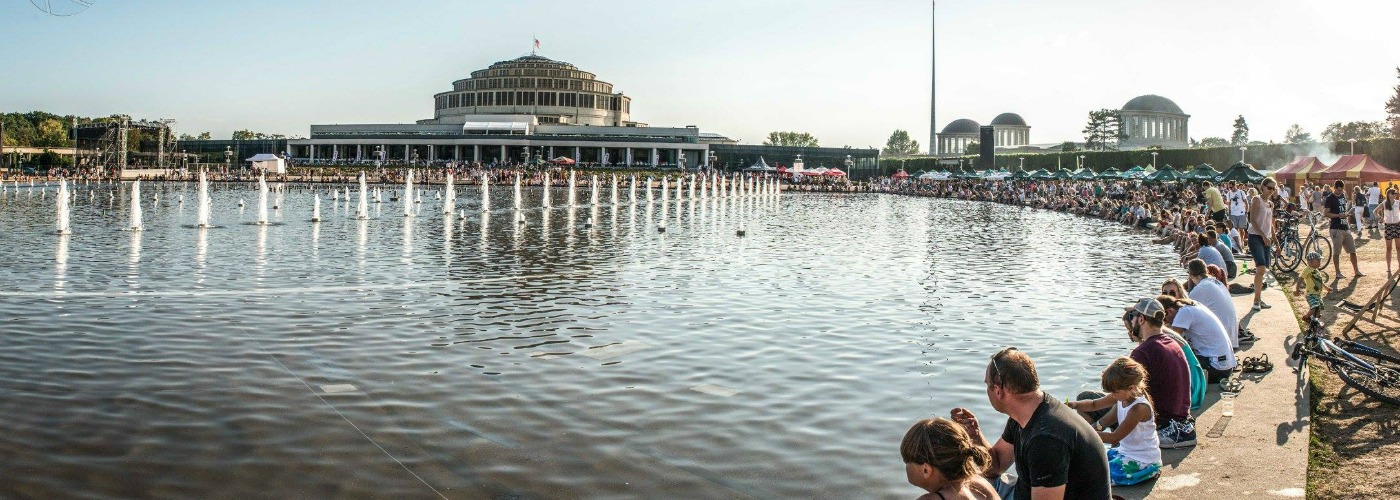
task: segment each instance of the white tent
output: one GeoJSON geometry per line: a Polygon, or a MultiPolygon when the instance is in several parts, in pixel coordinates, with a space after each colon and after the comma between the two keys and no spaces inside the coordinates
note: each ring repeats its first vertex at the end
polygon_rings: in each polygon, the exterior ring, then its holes
{"type": "Polygon", "coordinates": [[[286,160],[274,154],[258,154],[245,160],[252,163],[252,167],[267,173],[282,174],[286,173],[286,160]]]}

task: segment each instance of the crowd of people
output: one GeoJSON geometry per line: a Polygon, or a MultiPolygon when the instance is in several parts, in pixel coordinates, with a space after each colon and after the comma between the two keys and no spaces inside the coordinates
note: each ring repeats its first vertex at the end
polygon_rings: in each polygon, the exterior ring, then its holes
{"type": "MultiPolygon", "coordinates": [[[[1056,210],[1120,222],[1149,232],[1156,243],[1173,246],[1180,256],[1186,280],[1166,279],[1155,295],[1138,299],[1122,313],[1122,324],[1134,348],[1104,369],[1100,378],[1101,392],[1086,391],[1067,402],[1042,392],[1032,357],[1012,347],[993,354],[983,374],[991,407],[1009,418],[994,444],[982,432],[980,419],[965,408],[953,408],[948,417],[920,420],[907,433],[900,447],[909,482],[928,491],[920,500],[986,498],[1110,498],[1112,487],[1137,484],[1160,476],[1163,449],[1194,447],[1198,438],[1192,411],[1203,406],[1208,391],[1237,392],[1241,387],[1235,372],[1263,372],[1273,369],[1266,357],[1237,359],[1241,346],[1256,341],[1256,336],[1243,328],[1231,295],[1253,294],[1253,311],[1271,307],[1260,299],[1280,218],[1318,213],[1346,234],[1332,234],[1335,242],[1346,243],[1347,218],[1352,217],[1341,182],[1311,204],[1316,187],[1304,187],[1297,202],[1271,178],[1252,185],[1236,182],[1211,183],[1147,184],[1136,181],[957,180],[926,182],[872,182],[870,190],[913,195],[993,202],[1056,210]],[[1231,280],[1252,271],[1253,287],[1229,284],[1231,280]],[[1015,478],[1005,475],[1014,462],[1015,478]]],[[[1307,292],[1309,303],[1320,309],[1327,282],[1322,255],[1308,255],[1295,292],[1307,292]]],[[[1374,224],[1393,222],[1400,237],[1400,196],[1391,196],[1361,214],[1374,224]]],[[[1355,247],[1340,245],[1336,256],[1355,247]]]]}

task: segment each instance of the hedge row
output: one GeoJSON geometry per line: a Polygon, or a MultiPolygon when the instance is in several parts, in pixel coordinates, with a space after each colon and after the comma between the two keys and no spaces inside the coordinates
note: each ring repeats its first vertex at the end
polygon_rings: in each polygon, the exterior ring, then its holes
{"type": "MultiPolygon", "coordinates": [[[[998,154],[995,159],[996,168],[1014,171],[1024,161],[1024,168],[1028,171],[1040,169],[1055,171],[1058,165],[1074,171],[1079,156],[1084,156],[1084,164],[1095,172],[1111,168],[1124,169],[1136,166],[1147,166],[1153,163],[1152,150],[1134,150],[1130,151],[1084,151],[1030,154],[998,154]]],[[[1325,161],[1333,161],[1337,156],[1350,154],[1351,144],[1344,141],[1326,143],[1276,144],[1248,146],[1244,160],[1260,171],[1280,168],[1297,156],[1316,156],[1325,161]]],[[[1240,149],[1234,145],[1225,147],[1158,150],[1157,163],[1159,167],[1169,164],[1184,170],[1202,163],[1208,163],[1220,171],[1240,160],[1240,149]]],[[[1369,155],[1383,165],[1400,171],[1400,138],[1383,138],[1355,142],[1355,153],[1369,155]]],[[[921,170],[948,169],[947,165],[939,165],[936,158],[925,157],[892,158],[882,157],[880,161],[881,172],[888,175],[902,168],[911,173],[921,170]]],[[[979,170],[992,167],[981,165],[977,156],[943,157],[944,162],[963,160],[965,166],[973,165],[979,170]]]]}

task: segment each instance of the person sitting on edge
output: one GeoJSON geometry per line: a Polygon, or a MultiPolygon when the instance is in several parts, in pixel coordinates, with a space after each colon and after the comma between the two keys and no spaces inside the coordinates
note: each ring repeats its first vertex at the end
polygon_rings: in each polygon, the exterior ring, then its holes
{"type": "MultiPolygon", "coordinates": [[[[1140,343],[1130,354],[1130,358],[1142,365],[1149,379],[1148,394],[1154,405],[1154,419],[1161,447],[1170,449],[1194,446],[1198,440],[1190,410],[1199,407],[1204,401],[1207,383],[1204,372],[1199,366],[1189,345],[1184,339],[1164,327],[1166,312],[1160,301],[1154,298],[1142,298],[1133,306],[1126,308],[1123,321],[1131,341],[1140,343]]],[[[1107,409],[1079,412],[1087,421],[1097,421],[1107,413],[1107,409]]],[[[1086,390],[1078,395],[1077,400],[1090,400],[1099,398],[1103,394],[1086,390]]]]}
{"type": "Polygon", "coordinates": [[[1215,231],[1212,229],[1197,235],[1197,241],[1198,245],[1194,257],[1202,259],[1207,263],[1216,265],[1228,271],[1228,267],[1222,255],[1215,245],[1211,235],[1215,231]]]}
{"type": "Polygon", "coordinates": [[[1238,314],[1226,286],[1215,278],[1208,274],[1206,263],[1199,259],[1193,259],[1187,263],[1188,277],[1186,287],[1189,291],[1189,298],[1203,305],[1213,313],[1225,329],[1231,340],[1231,349],[1238,349],[1240,341],[1250,342],[1255,340],[1252,334],[1247,336],[1239,330],[1238,314]]]}
{"type": "Polygon", "coordinates": [[[906,478],[910,484],[929,491],[917,500],[976,500],[1001,498],[982,475],[991,462],[991,457],[985,448],[975,445],[963,427],[943,417],[917,421],[905,434],[900,447],[901,456],[906,466],[906,478]]]}
{"type": "Polygon", "coordinates": [[[1295,287],[1295,295],[1301,294],[1306,290],[1306,300],[1309,306],[1309,311],[1302,316],[1303,323],[1308,324],[1315,313],[1319,313],[1323,307],[1323,291],[1331,292],[1333,288],[1325,283],[1329,280],[1325,272],[1320,268],[1322,264],[1321,255],[1317,252],[1309,252],[1306,257],[1306,265],[1299,271],[1297,283],[1295,287]]]}
{"type": "Polygon", "coordinates": [[[1114,485],[1133,485],[1158,476],[1162,465],[1160,445],[1151,403],[1146,394],[1147,373],[1142,365],[1128,357],[1119,357],[1102,372],[1101,385],[1106,392],[1097,399],[1071,402],[1067,405],[1079,411],[1108,410],[1097,421],[1091,422],[1103,442],[1115,446],[1107,451],[1111,480],[1114,485]]]}
{"type": "Polygon", "coordinates": [[[1182,334],[1191,345],[1201,365],[1206,371],[1208,383],[1215,383],[1230,376],[1237,363],[1228,334],[1218,318],[1206,307],[1190,299],[1177,298],[1163,295],[1156,297],[1166,311],[1165,323],[1182,334]]]}
{"type": "Polygon", "coordinates": [[[988,399],[995,410],[1009,416],[1001,437],[994,445],[989,446],[975,415],[965,408],[954,408],[951,413],[952,419],[962,425],[977,445],[990,448],[993,463],[986,472],[1002,497],[1020,500],[1073,499],[1106,500],[1110,498],[1109,472],[1102,441],[1086,421],[1056,398],[1041,391],[1035,367],[1029,356],[1013,348],[1007,348],[993,355],[984,375],[988,399]],[[1001,475],[1014,463],[1017,475],[1015,482],[1008,481],[1001,475]]]}

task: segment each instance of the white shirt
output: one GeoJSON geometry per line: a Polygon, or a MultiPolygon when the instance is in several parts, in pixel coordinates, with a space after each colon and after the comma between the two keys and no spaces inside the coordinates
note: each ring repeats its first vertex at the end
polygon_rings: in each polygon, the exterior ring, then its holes
{"type": "Polygon", "coordinates": [[[1382,216],[1382,222],[1385,224],[1400,224],[1400,206],[1393,210],[1388,208],[1390,202],[1384,202],[1378,205],[1380,205],[1382,216]]]}
{"type": "Polygon", "coordinates": [[[1367,196],[1367,203],[1370,205],[1378,205],[1380,201],[1381,196],[1381,192],[1378,186],[1373,186],[1368,189],[1367,196]]]}
{"type": "Polygon", "coordinates": [[[1229,192],[1228,197],[1230,205],[1230,215],[1235,216],[1242,216],[1246,214],[1247,194],[1241,190],[1236,189],[1229,192]]]}
{"type": "Polygon", "coordinates": [[[1213,277],[1206,277],[1196,284],[1188,294],[1191,299],[1204,306],[1214,314],[1226,331],[1232,349],[1238,348],[1238,335],[1231,335],[1230,332],[1237,332],[1238,326],[1238,315],[1232,300],[1225,285],[1213,277]]]}
{"type": "Polygon", "coordinates": [[[1197,355],[1208,359],[1212,367],[1218,370],[1231,370],[1236,366],[1237,362],[1230,342],[1223,326],[1213,313],[1203,305],[1182,306],[1177,312],[1171,326],[1181,332],[1191,345],[1197,355]]]}

